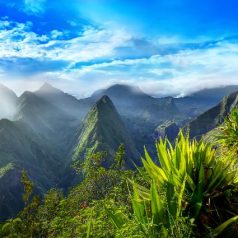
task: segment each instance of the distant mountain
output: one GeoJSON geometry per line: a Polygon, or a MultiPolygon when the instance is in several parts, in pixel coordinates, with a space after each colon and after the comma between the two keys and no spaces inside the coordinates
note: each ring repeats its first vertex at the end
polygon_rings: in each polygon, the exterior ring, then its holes
{"type": "Polygon", "coordinates": [[[232,86],[227,86],[214,88],[210,89],[204,89],[185,97],[178,98],[174,99],[174,101],[176,105],[182,113],[186,113],[189,116],[193,117],[197,116],[202,113],[215,106],[221,101],[223,97],[227,96],[234,92],[238,91],[238,85],[230,85],[232,86]]]}
{"type": "Polygon", "coordinates": [[[17,96],[13,91],[1,84],[0,85],[0,118],[5,118],[12,119],[13,116],[15,112],[15,109],[17,100],[17,96]]]}
{"type": "Polygon", "coordinates": [[[35,92],[36,95],[42,98],[47,101],[53,105],[58,107],[61,110],[75,118],[79,119],[79,120],[83,118],[87,113],[92,105],[92,103],[88,100],[79,100],[72,96],[54,87],[47,83],[44,83],[41,88],[35,92]]]}
{"type": "Polygon", "coordinates": [[[63,157],[71,145],[70,143],[72,140],[71,136],[74,130],[74,127],[78,126],[78,124],[72,116],[68,114],[64,111],[49,102],[43,98],[31,92],[24,92],[19,98],[17,102],[17,108],[16,113],[14,119],[18,121],[24,122],[28,127],[44,141],[48,143],[49,145],[57,147],[57,151],[59,150],[63,157]]]}
{"type": "Polygon", "coordinates": [[[51,133],[56,133],[55,129],[58,127],[58,124],[65,124],[62,120],[66,117],[70,117],[57,107],[56,107],[52,104],[48,102],[44,99],[31,92],[29,92],[25,91],[19,98],[17,102],[17,108],[14,119],[16,120],[20,120],[25,122],[32,126],[33,130],[34,129],[40,128],[39,133],[43,132],[44,133],[42,130],[47,130],[53,132],[51,133]],[[56,120],[59,120],[56,125],[55,122],[56,120]]]}
{"type": "Polygon", "coordinates": [[[177,114],[178,110],[174,102],[171,98],[167,100],[165,99],[160,99],[154,98],[144,93],[137,87],[132,87],[132,86],[116,84],[104,90],[96,91],[92,96],[93,99],[98,99],[104,95],[106,95],[110,97],[121,116],[132,118],[140,118],[141,120],[148,121],[151,123],[158,123],[158,121],[170,118],[174,118],[177,114]]]}
{"type": "Polygon", "coordinates": [[[191,137],[199,137],[203,135],[223,123],[224,119],[228,114],[231,110],[232,108],[237,107],[238,107],[238,92],[234,92],[236,93],[233,93],[228,96],[224,97],[220,103],[199,116],[188,124],[184,129],[189,130],[191,137]]]}
{"type": "MultiPolygon", "coordinates": [[[[111,157],[114,156],[115,152],[121,143],[124,143],[126,147],[127,160],[126,162],[128,166],[132,166],[130,159],[135,161],[139,159],[138,153],[132,140],[129,135],[127,130],[124,125],[121,119],[112,102],[108,96],[104,96],[98,101],[97,101],[86,117],[79,134],[77,147],[75,147],[73,159],[79,159],[84,158],[85,155],[100,151],[106,151],[111,157]]],[[[106,166],[110,165],[113,161],[106,161],[106,166]]]]}

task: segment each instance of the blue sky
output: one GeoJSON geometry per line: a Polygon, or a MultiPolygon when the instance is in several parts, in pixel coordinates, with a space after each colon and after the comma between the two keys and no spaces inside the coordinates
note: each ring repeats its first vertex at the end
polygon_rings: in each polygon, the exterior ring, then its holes
{"type": "Polygon", "coordinates": [[[238,2],[234,0],[203,0],[197,1],[187,0],[63,0],[0,0],[0,81],[20,93],[24,90],[34,90],[46,81],[66,91],[81,97],[89,95],[96,89],[108,86],[114,83],[125,83],[139,86],[146,92],[159,96],[175,95],[175,96],[187,94],[206,87],[212,87],[220,85],[238,84],[238,2]]]}

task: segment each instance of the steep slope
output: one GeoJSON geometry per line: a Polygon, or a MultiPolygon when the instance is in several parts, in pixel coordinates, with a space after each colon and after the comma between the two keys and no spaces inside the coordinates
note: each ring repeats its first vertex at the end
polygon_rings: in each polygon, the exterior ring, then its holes
{"type": "MultiPolygon", "coordinates": [[[[75,148],[73,158],[76,159],[80,159],[84,158],[86,154],[88,154],[99,151],[106,151],[109,155],[113,156],[118,147],[120,143],[124,143],[126,147],[127,161],[126,160],[127,166],[132,166],[132,162],[129,160],[134,160],[135,162],[139,158],[133,142],[128,133],[123,123],[112,102],[108,96],[103,96],[93,107],[86,117],[86,118],[80,131],[78,139],[78,143],[75,148]]],[[[113,161],[107,161],[106,166],[110,165],[113,161]]]]}
{"type": "Polygon", "coordinates": [[[0,85],[0,118],[5,118],[12,119],[13,116],[15,112],[16,103],[17,101],[17,97],[16,95],[13,91],[1,84],[0,85]]]}
{"type": "Polygon", "coordinates": [[[50,188],[58,185],[62,183],[62,175],[64,174],[67,162],[69,159],[68,155],[72,147],[74,139],[73,132],[78,125],[73,118],[64,111],[40,97],[30,92],[25,92],[18,98],[16,106],[16,112],[14,117],[15,121],[0,120],[0,135],[1,139],[0,144],[0,195],[0,216],[2,220],[16,214],[23,205],[21,197],[22,193],[21,172],[23,168],[27,170],[29,176],[34,183],[37,192],[41,194],[50,188]]]}
{"type": "Polygon", "coordinates": [[[76,125],[78,125],[73,118],[57,107],[40,97],[30,92],[24,92],[19,98],[17,104],[17,110],[14,119],[23,122],[40,137],[42,141],[44,141],[49,145],[54,147],[54,149],[63,155],[66,153],[71,145],[70,142],[72,141],[71,136],[76,125]]]}
{"type": "Polygon", "coordinates": [[[50,103],[55,106],[56,106],[66,113],[73,117],[78,119],[79,120],[83,118],[88,112],[91,106],[92,106],[91,102],[90,104],[86,103],[89,101],[85,100],[79,100],[72,96],[72,95],[65,93],[62,91],[54,87],[47,83],[45,83],[39,90],[35,92],[36,95],[42,98],[50,103]]]}
{"type": "Polygon", "coordinates": [[[23,206],[21,197],[22,193],[21,172],[23,168],[27,170],[29,176],[34,183],[36,189],[39,193],[43,193],[51,187],[54,187],[59,181],[61,165],[53,153],[42,144],[36,141],[36,137],[33,133],[29,133],[25,125],[20,122],[12,122],[5,119],[0,120],[0,138],[1,136],[0,145],[0,219],[4,219],[15,214],[23,206]]]}
{"type": "Polygon", "coordinates": [[[154,132],[157,127],[163,123],[168,120],[172,120],[176,119],[180,117],[179,112],[174,102],[174,98],[155,98],[148,95],[143,92],[137,87],[132,87],[132,86],[116,84],[104,90],[101,90],[94,93],[91,98],[97,99],[104,94],[109,96],[112,100],[120,115],[123,121],[138,149],[141,154],[143,153],[143,146],[145,145],[149,150],[151,154],[154,154],[154,146],[153,146],[155,138],[154,137],[154,132]]]}
{"type": "Polygon", "coordinates": [[[204,89],[185,97],[178,98],[174,99],[175,103],[181,112],[186,113],[187,115],[192,117],[197,116],[202,113],[215,106],[221,101],[223,97],[228,96],[232,93],[238,91],[238,85],[230,85],[232,86],[227,86],[214,88],[210,89],[204,89]]]}
{"type": "Polygon", "coordinates": [[[224,119],[228,114],[231,110],[233,108],[238,106],[238,92],[235,92],[228,96],[224,97],[222,101],[216,106],[210,109],[204,113],[188,124],[185,128],[185,129],[190,131],[191,138],[196,136],[198,137],[204,134],[213,129],[219,125],[224,121],[224,119]]]}

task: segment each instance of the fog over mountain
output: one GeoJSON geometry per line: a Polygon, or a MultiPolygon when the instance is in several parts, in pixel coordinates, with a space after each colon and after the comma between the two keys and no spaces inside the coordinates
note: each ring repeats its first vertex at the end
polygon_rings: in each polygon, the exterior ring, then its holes
{"type": "Polygon", "coordinates": [[[0,80],[1,83],[11,89],[19,96],[25,91],[36,91],[46,82],[47,82],[54,87],[71,95],[77,98],[81,98],[90,97],[95,92],[99,90],[103,90],[117,84],[131,86],[135,90],[141,90],[146,93],[152,96],[157,98],[164,97],[183,97],[195,94],[198,92],[205,90],[212,90],[218,88],[226,90],[226,88],[233,87],[236,89],[238,88],[237,79],[231,81],[226,81],[207,83],[199,83],[199,80],[197,80],[198,85],[197,86],[190,83],[189,80],[184,80],[184,83],[176,85],[172,82],[171,83],[162,81],[154,84],[154,82],[146,81],[142,83],[134,82],[129,82],[126,80],[107,80],[104,82],[103,80],[97,83],[89,84],[85,82],[80,82],[70,81],[70,85],[67,81],[47,80],[47,76],[45,80],[38,80],[34,81],[33,79],[28,81],[22,80],[17,81],[19,82],[11,81],[0,80]]]}
{"type": "Polygon", "coordinates": [[[16,95],[13,91],[1,84],[0,85],[0,118],[6,118],[13,119],[13,118],[15,111],[17,99],[17,97],[16,95]]]}

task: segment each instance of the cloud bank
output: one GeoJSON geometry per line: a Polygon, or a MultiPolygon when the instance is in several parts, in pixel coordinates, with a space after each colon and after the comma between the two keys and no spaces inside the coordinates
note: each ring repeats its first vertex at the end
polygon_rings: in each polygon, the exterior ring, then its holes
{"type": "MultiPolygon", "coordinates": [[[[36,89],[43,81],[48,81],[59,87],[80,97],[90,95],[94,90],[108,86],[114,83],[125,83],[139,86],[143,90],[155,96],[182,96],[196,91],[200,89],[223,85],[238,84],[238,37],[223,38],[216,41],[212,40],[192,41],[164,36],[149,38],[140,37],[128,31],[123,26],[115,28],[103,26],[87,25],[70,37],[67,30],[54,29],[45,33],[40,33],[34,30],[34,24],[30,21],[22,22],[10,20],[7,16],[0,19],[0,81],[6,85],[10,85],[19,92],[28,89],[36,89]]],[[[26,1],[29,8],[27,12],[38,14],[44,12],[44,1],[34,1],[26,1]]]]}

